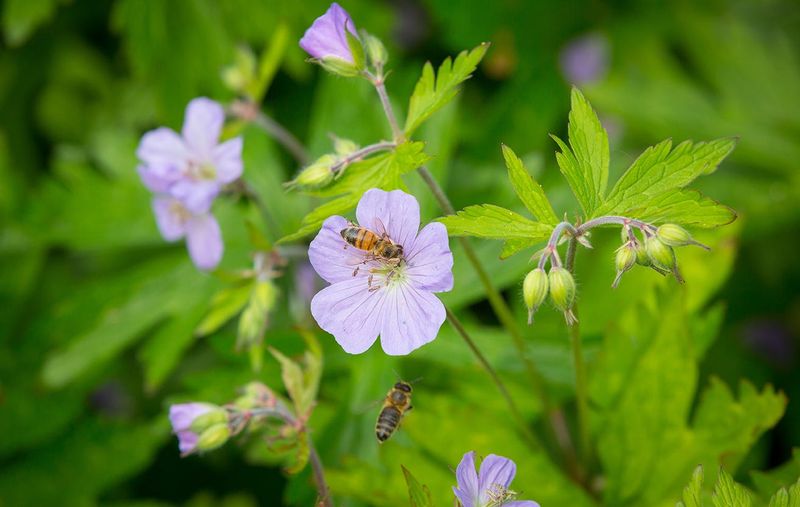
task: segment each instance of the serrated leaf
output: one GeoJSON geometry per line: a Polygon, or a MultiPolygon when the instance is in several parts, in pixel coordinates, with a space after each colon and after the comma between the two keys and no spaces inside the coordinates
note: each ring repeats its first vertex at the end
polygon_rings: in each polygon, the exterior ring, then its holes
{"type": "Polygon", "coordinates": [[[502,145],[502,149],[510,180],[517,195],[526,207],[534,216],[538,221],[546,224],[557,225],[559,221],[542,187],[534,179],[526,169],[522,161],[509,146],[502,145]]]}
{"type": "Polygon", "coordinates": [[[750,495],[745,488],[735,482],[733,479],[724,469],[720,468],[717,482],[712,497],[712,502],[715,507],[750,507],[752,502],[750,495]]]}
{"type": "Polygon", "coordinates": [[[410,507],[433,507],[433,503],[431,497],[428,487],[419,483],[419,482],[406,467],[401,465],[402,470],[405,477],[409,495],[410,507]]]}
{"type": "Polygon", "coordinates": [[[663,223],[667,222],[702,228],[712,228],[728,224],[734,221],[738,215],[734,210],[711,199],[694,190],[672,190],[639,202],[636,207],[623,212],[625,216],[653,223],[663,223]]]}
{"type": "Polygon", "coordinates": [[[782,488],[770,499],[769,507],[800,507],[800,478],[795,484],[790,487],[788,491],[784,488],[782,488]]]}
{"type": "Polygon", "coordinates": [[[459,85],[470,77],[484,56],[489,47],[489,43],[483,43],[470,51],[463,51],[452,61],[449,57],[445,59],[435,75],[432,64],[428,62],[424,65],[422,75],[418,81],[409,102],[409,107],[404,130],[406,136],[410,136],[425,120],[455,97],[459,91],[459,85]]]}
{"type": "Polygon", "coordinates": [[[683,489],[682,502],[678,502],[677,507],[702,507],[702,500],[701,495],[703,480],[703,467],[701,465],[696,467],[692,475],[692,477],[688,485],[683,489]]]}
{"type": "Polygon", "coordinates": [[[269,348],[270,352],[281,364],[284,386],[293,402],[297,417],[304,417],[309,414],[315,403],[322,371],[322,364],[321,351],[312,336],[303,335],[310,347],[303,356],[303,366],[287,357],[277,350],[271,347],[269,348]]]}
{"type": "Polygon", "coordinates": [[[553,226],[533,221],[505,208],[489,204],[469,206],[455,214],[437,219],[446,226],[451,236],[471,236],[496,239],[515,239],[533,241],[540,241],[548,238],[553,229],[553,226]]]}
{"type": "Polygon", "coordinates": [[[393,152],[384,153],[350,165],[342,177],[329,187],[310,194],[322,197],[336,197],[313,210],[304,217],[300,228],[295,232],[280,239],[277,243],[284,243],[302,238],[319,230],[324,220],[333,215],[343,214],[355,207],[364,192],[372,188],[379,188],[385,190],[405,189],[401,176],[415,170],[431,158],[424,152],[424,142],[407,142],[399,145],[393,152]]]}
{"type": "Polygon", "coordinates": [[[503,247],[499,256],[500,259],[504,260],[524,249],[529,248],[540,242],[540,240],[520,239],[509,239],[504,242],[503,247]]]}
{"type": "Polygon", "coordinates": [[[722,161],[733,149],[736,143],[734,139],[726,138],[707,142],[694,143],[685,141],[672,149],[672,140],[667,140],[649,148],[643,152],[617,182],[603,205],[596,211],[595,215],[614,214],[624,214],[628,211],[639,206],[641,202],[670,191],[683,188],[699,176],[712,173],[722,161]]]}
{"type": "Polygon", "coordinates": [[[241,311],[247,303],[250,297],[251,288],[251,284],[242,284],[225,288],[216,293],[213,298],[207,313],[203,319],[197,326],[193,333],[198,336],[206,336],[216,331],[241,311]]]}

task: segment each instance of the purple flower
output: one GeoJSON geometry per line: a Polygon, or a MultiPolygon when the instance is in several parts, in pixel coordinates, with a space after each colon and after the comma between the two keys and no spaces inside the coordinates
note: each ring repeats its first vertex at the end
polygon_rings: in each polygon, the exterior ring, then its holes
{"type": "Polygon", "coordinates": [[[608,41],[604,36],[597,34],[590,34],[576,39],[569,43],[561,52],[560,60],[562,72],[568,81],[573,84],[583,84],[598,81],[605,76],[608,66],[608,41]]]}
{"type": "Polygon", "coordinates": [[[208,425],[219,424],[223,421],[222,417],[226,417],[224,413],[220,413],[220,408],[211,404],[194,402],[192,403],[178,404],[170,406],[169,417],[173,432],[177,435],[179,442],[179,449],[184,456],[197,450],[199,435],[208,425]],[[207,421],[197,419],[207,414],[212,414],[212,417],[206,417],[207,421]]]}
{"type": "Polygon", "coordinates": [[[339,4],[334,2],[324,14],[315,20],[311,26],[306,31],[299,43],[302,49],[311,55],[314,59],[321,60],[332,58],[337,58],[350,64],[354,64],[354,58],[347,40],[346,31],[357,37],[356,28],[350,16],[339,4]]]}
{"type": "Polygon", "coordinates": [[[452,267],[453,261],[444,224],[430,223],[418,233],[420,218],[419,205],[415,197],[398,190],[388,192],[372,188],[362,196],[356,211],[357,223],[379,235],[385,232],[393,242],[403,247],[403,261],[395,267],[347,244],[339,233],[350,224],[343,216],[333,216],[327,219],[308,249],[310,262],[321,277],[331,284],[315,295],[311,303],[311,313],[321,328],[332,334],[347,353],[356,354],[366,351],[380,335],[382,349],[389,355],[405,355],[434,339],[445,318],[445,307],[433,293],[451,290],[453,285],[452,267]]]}
{"type": "Polygon", "coordinates": [[[476,472],[474,451],[470,451],[464,455],[457,468],[456,473],[458,486],[453,488],[454,493],[463,507],[539,507],[538,503],[529,500],[521,501],[514,500],[516,492],[508,489],[516,473],[516,464],[510,459],[492,454],[488,455],[481,463],[479,472],[476,472]]]}
{"type": "Polygon", "coordinates": [[[178,199],[165,195],[156,195],[152,201],[152,205],[158,228],[164,238],[168,241],[175,241],[186,237],[189,253],[192,260],[197,267],[204,270],[210,270],[216,267],[221,260],[224,248],[219,224],[211,213],[193,213],[178,199]]]}
{"type": "Polygon", "coordinates": [[[137,150],[137,155],[142,162],[138,169],[142,181],[152,192],[168,194],[178,199],[193,213],[206,213],[210,208],[211,204],[223,185],[233,182],[241,176],[243,167],[241,155],[242,139],[238,137],[219,144],[218,142],[224,121],[224,111],[221,105],[207,98],[197,98],[188,103],[181,135],[165,126],[144,134],[137,150]]]}

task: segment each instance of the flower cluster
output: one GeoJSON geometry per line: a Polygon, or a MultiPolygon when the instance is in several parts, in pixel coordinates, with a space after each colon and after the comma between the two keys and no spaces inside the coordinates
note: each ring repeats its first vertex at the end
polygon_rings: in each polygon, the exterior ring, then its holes
{"type": "Polygon", "coordinates": [[[476,471],[475,458],[475,451],[470,451],[464,455],[456,470],[457,486],[453,490],[462,507],[539,507],[538,503],[528,500],[515,500],[517,492],[511,490],[510,485],[516,474],[516,466],[514,462],[507,458],[493,454],[488,455],[481,462],[479,471],[476,471]]]}
{"type": "Polygon", "coordinates": [[[324,222],[322,228],[310,245],[309,258],[315,270],[330,285],[315,295],[311,303],[311,312],[320,327],[334,336],[346,352],[356,354],[366,351],[380,335],[383,350],[389,355],[405,355],[434,339],[446,316],[445,307],[433,293],[451,290],[453,286],[452,259],[446,227],[439,223],[430,223],[420,231],[420,210],[416,198],[399,190],[388,192],[372,188],[364,194],[357,206],[356,217],[365,234],[375,234],[370,250],[360,249],[367,241],[354,245],[345,240],[343,232],[353,225],[342,216],[332,216],[324,222]],[[390,244],[401,249],[402,257],[398,262],[384,258],[375,249],[390,244]]]}
{"type": "Polygon", "coordinates": [[[197,98],[188,103],[181,135],[166,126],[147,132],[142,138],[137,150],[137,155],[141,162],[137,169],[144,185],[154,193],[152,205],[159,231],[167,241],[176,241],[185,237],[191,258],[198,268],[206,270],[215,268],[222,258],[223,246],[220,228],[211,211],[211,205],[223,186],[237,180],[242,174],[242,139],[238,137],[220,144],[219,140],[225,117],[222,106],[208,98],[197,98]]]}

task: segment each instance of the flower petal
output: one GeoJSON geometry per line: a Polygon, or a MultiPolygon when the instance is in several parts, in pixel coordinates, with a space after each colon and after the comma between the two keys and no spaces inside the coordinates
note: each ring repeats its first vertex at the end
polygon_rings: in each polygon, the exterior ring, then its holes
{"type": "Polygon", "coordinates": [[[153,193],[167,193],[171,184],[176,180],[173,178],[166,178],[154,172],[149,166],[139,165],[137,167],[137,171],[144,186],[153,193]]]}
{"type": "Polygon", "coordinates": [[[493,454],[489,454],[481,463],[479,474],[479,487],[481,495],[480,498],[482,502],[488,501],[488,493],[490,489],[497,486],[508,489],[516,473],[516,466],[514,462],[507,458],[493,454]]]}
{"type": "Polygon", "coordinates": [[[369,271],[369,265],[362,265],[365,253],[347,244],[341,236],[341,230],[347,227],[349,222],[342,216],[331,216],[324,222],[320,231],[310,244],[308,253],[310,262],[319,275],[329,283],[334,283],[352,279],[355,268],[360,265],[358,276],[367,276],[369,271]]]}
{"type": "Polygon", "coordinates": [[[177,432],[177,436],[179,441],[179,449],[182,455],[186,455],[189,454],[195,450],[198,440],[198,435],[193,432],[189,430],[177,432]]]}
{"type": "Polygon", "coordinates": [[[217,144],[225,118],[224,110],[220,104],[208,98],[202,97],[194,99],[187,105],[182,132],[183,137],[187,146],[200,161],[210,161],[213,151],[217,144]]]}
{"type": "Polygon", "coordinates": [[[503,507],[540,507],[540,505],[536,502],[528,500],[524,500],[520,501],[513,501],[503,504],[503,507]]]}
{"type": "Polygon", "coordinates": [[[210,270],[216,267],[222,258],[224,247],[222,240],[221,231],[217,221],[211,214],[205,214],[192,216],[187,223],[187,244],[190,256],[195,265],[200,269],[205,270],[210,270]]]}
{"type": "Polygon", "coordinates": [[[216,170],[217,181],[224,184],[231,183],[240,177],[243,171],[242,152],[243,141],[241,137],[236,137],[225,142],[215,147],[213,151],[213,163],[216,170]]]}
{"type": "Polygon", "coordinates": [[[351,354],[358,354],[364,352],[374,343],[378,336],[385,302],[384,290],[369,291],[364,277],[350,277],[349,279],[335,283],[325,288],[315,295],[311,302],[311,313],[320,327],[332,335],[345,351],[351,354]]]}
{"type": "Polygon", "coordinates": [[[427,291],[419,291],[408,284],[403,286],[390,286],[381,289],[377,292],[386,292],[383,319],[381,327],[381,345],[385,353],[392,355],[405,355],[435,339],[442,324],[446,317],[445,307],[437,297],[427,291]]]}
{"type": "Polygon", "coordinates": [[[184,142],[178,134],[169,128],[161,127],[144,134],[137,149],[137,157],[156,175],[164,179],[174,181],[183,173],[188,161],[188,152],[184,142]]]}
{"type": "Polygon", "coordinates": [[[178,201],[171,197],[165,196],[155,196],[152,200],[152,206],[155,216],[158,228],[163,238],[168,241],[175,241],[183,237],[186,233],[186,218],[189,214],[182,205],[178,201]]]}
{"type": "Polygon", "coordinates": [[[306,31],[299,42],[300,47],[314,58],[319,59],[327,57],[338,57],[350,63],[354,62],[353,56],[348,44],[345,30],[349,30],[352,34],[357,36],[356,28],[349,14],[338,4],[334,2],[324,14],[316,19],[306,31]]]}
{"type": "Polygon", "coordinates": [[[356,215],[359,225],[366,227],[379,234],[383,232],[384,227],[391,240],[403,246],[405,251],[413,250],[414,241],[419,230],[420,216],[419,204],[415,197],[400,190],[388,192],[378,189],[369,189],[361,198],[357,206],[356,215]]]}
{"type": "Polygon", "coordinates": [[[220,191],[220,185],[214,181],[203,180],[199,181],[183,179],[170,186],[170,194],[177,199],[190,211],[195,214],[202,214],[208,212],[213,201],[220,191]]]}
{"type": "Polygon", "coordinates": [[[464,454],[456,470],[456,476],[458,487],[453,488],[454,493],[464,507],[480,507],[479,500],[479,481],[474,460],[475,452],[471,451],[464,454]]]}
{"type": "Polygon", "coordinates": [[[424,227],[415,240],[412,249],[406,252],[406,259],[407,267],[405,272],[417,289],[432,292],[450,291],[453,287],[453,256],[449,246],[449,240],[446,228],[443,224],[434,222],[424,227]]]}
{"type": "Polygon", "coordinates": [[[188,430],[195,418],[208,412],[212,409],[209,404],[203,403],[192,402],[194,403],[187,403],[171,405],[169,412],[169,417],[172,428],[175,433],[182,431],[188,430]]]}

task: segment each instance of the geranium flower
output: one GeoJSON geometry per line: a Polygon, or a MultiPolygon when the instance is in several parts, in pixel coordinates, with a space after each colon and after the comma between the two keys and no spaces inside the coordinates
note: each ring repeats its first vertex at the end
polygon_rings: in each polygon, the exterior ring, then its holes
{"type": "Polygon", "coordinates": [[[202,213],[193,213],[179,200],[166,195],[156,195],[152,201],[152,205],[158,228],[162,236],[168,241],[175,241],[186,237],[188,250],[193,263],[199,268],[205,270],[211,270],[218,265],[222,257],[224,248],[220,228],[217,221],[210,212],[202,213]]]}
{"type": "Polygon", "coordinates": [[[458,486],[452,488],[462,507],[539,507],[538,503],[528,500],[515,500],[517,493],[508,489],[516,473],[516,464],[510,459],[492,454],[488,455],[481,463],[480,470],[476,472],[474,451],[470,451],[464,455],[456,470],[456,475],[458,486]]]}
{"type": "Polygon", "coordinates": [[[356,28],[349,14],[339,4],[334,2],[324,14],[316,19],[306,31],[298,44],[313,58],[321,61],[326,59],[337,58],[351,64],[355,63],[353,55],[347,40],[346,31],[357,37],[356,28]]]}
{"type": "Polygon", "coordinates": [[[381,236],[384,231],[393,242],[403,247],[404,260],[395,267],[347,244],[340,234],[350,223],[342,216],[333,216],[327,219],[308,249],[310,262],[321,277],[331,284],[315,295],[311,303],[311,312],[320,327],[334,336],[346,352],[356,354],[366,351],[380,335],[382,349],[389,355],[405,355],[434,339],[446,316],[445,307],[433,293],[451,290],[453,285],[452,267],[453,261],[446,229],[441,223],[430,223],[419,232],[420,215],[418,202],[414,197],[399,190],[388,192],[372,188],[362,196],[356,211],[357,223],[381,236]]]}
{"type": "Polygon", "coordinates": [[[224,409],[212,404],[196,402],[170,405],[169,417],[173,432],[178,437],[181,454],[185,456],[199,450],[208,450],[205,445],[198,445],[203,434],[209,429],[213,429],[213,433],[219,433],[216,427],[221,425],[226,427],[228,418],[224,409]]]}
{"type": "Polygon", "coordinates": [[[241,136],[218,144],[225,116],[221,105],[207,98],[198,98],[191,101],[187,106],[181,135],[165,126],[146,133],[139,144],[137,155],[142,162],[138,169],[142,181],[151,191],[168,194],[180,200],[184,206],[194,213],[206,213],[223,185],[233,182],[241,176],[243,168],[241,155],[242,147],[241,136]]]}

